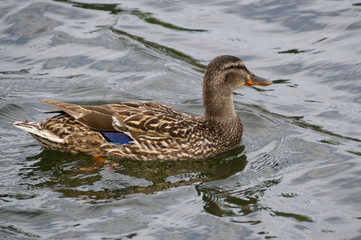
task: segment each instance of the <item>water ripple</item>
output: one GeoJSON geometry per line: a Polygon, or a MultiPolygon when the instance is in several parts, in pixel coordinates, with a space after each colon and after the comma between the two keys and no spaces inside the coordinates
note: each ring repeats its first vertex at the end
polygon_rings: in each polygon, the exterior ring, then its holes
{"type": "Polygon", "coordinates": [[[0,2],[0,177],[0,238],[23,239],[46,238],[75,239],[129,239],[248,239],[271,238],[300,239],[357,238],[360,234],[360,119],[360,12],[360,4],[347,1],[275,1],[230,1],[223,3],[211,0],[186,2],[176,1],[98,1],[86,2],[61,0],[55,1],[5,1],[0,2]],[[109,159],[114,165],[105,165],[89,172],[80,170],[95,164],[93,157],[44,150],[29,134],[17,130],[11,124],[18,119],[41,120],[48,117],[41,112],[52,110],[50,106],[40,103],[39,99],[48,98],[83,104],[99,104],[122,101],[143,100],[164,103],[196,116],[203,115],[201,86],[203,73],[208,62],[216,55],[231,54],[241,58],[253,73],[273,79],[273,85],[266,87],[243,87],[234,94],[235,110],[244,123],[244,136],[238,147],[215,158],[199,161],[171,162],[143,162],[109,159]]]}

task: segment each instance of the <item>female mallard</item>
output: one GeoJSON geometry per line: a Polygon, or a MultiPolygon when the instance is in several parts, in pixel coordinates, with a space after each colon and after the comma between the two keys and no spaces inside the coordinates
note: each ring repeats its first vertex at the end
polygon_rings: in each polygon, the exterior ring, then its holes
{"type": "Polygon", "coordinates": [[[250,72],[238,57],[224,55],[216,58],[208,64],[203,80],[203,101],[206,114],[202,117],[193,117],[162,104],[147,102],[127,102],[97,106],[83,106],[50,100],[41,100],[46,103],[56,107],[61,110],[61,114],[50,118],[38,123],[26,121],[14,122],[15,126],[28,132],[41,143],[44,147],[49,149],[74,153],[81,153],[114,156],[145,160],[167,159],[171,160],[182,159],[199,159],[209,157],[233,148],[239,143],[243,130],[243,126],[235,111],[232,96],[234,90],[245,85],[260,85],[265,86],[270,85],[271,81],[256,76],[250,72]]]}

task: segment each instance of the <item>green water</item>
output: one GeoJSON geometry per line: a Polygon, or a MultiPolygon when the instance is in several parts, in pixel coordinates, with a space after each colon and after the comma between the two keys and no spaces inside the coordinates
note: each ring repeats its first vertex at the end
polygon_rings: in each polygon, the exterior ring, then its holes
{"type": "Polygon", "coordinates": [[[361,21],[361,3],[354,1],[227,1],[90,1],[79,2],[63,1],[17,1],[5,0],[0,3],[0,239],[312,239],[361,239],[361,21]],[[159,102],[193,115],[203,115],[201,81],[205,67],[215,56],[231,53],[242,59],[248,68],[256,74],[273,80],[273,85],[266,87],[245,87],[234,93],[235,108],[244,125],[244,136],[238,147],[213,159],[180,162],[166,161],[159,162],[115,161],[119,167],[105,165],[91,172],[78,171],[94,164],[95,160],[85,155],[73,155],[43,149],[30,135],[11,126],[14,121],[28,119],[38,122],[48,116],[42,113],[54,109],[38,101],[46,98],[82,104],[100,104],[134,100],[159,102]]]}

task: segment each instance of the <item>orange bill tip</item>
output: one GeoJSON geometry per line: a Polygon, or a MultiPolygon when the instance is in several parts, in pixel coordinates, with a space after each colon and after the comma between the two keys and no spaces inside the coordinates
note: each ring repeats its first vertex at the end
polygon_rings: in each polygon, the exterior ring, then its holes
{"type": "Polygon", "coordinates": [[[261,77],[259,77],[253,74],[251,75],[249,75],[248,80],[247,80],[245,85],[254,85],[267,86],[272,84],[273,83],[269,80],[261,77]]]}

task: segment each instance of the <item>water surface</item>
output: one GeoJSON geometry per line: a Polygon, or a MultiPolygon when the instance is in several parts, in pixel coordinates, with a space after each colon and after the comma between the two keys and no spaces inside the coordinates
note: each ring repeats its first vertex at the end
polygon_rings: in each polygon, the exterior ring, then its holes
{"type": "Polygon", "coordinates": [[[216,1],[70,1],[5,1],[0,2],[0,180],[0,237],[6,239],[253,239],[275,238],[284,239],[361,239],[361,234],[361,76],[361,3],[354,1],[229,1],[220,3],[216,1]],[[89,173],[78,170],[93,165],[95,160],[85,155],[73,155],[43,149],[30,135],[12,127],[13,121],[26,119],[38,121],[48,116],[41,113],[53,109],[38,100],[46,98],[82,104],[98,104],[137,100],[163,103],[193,115],[203,115],[201,81],[205,67],[215,56],[229,54],[240,57],[252,72],[273,80],[273,85],[266,87],[245,87],[234,93],[235,109],[245,125],[244,137],[236,149],[204,161],[160,162],[114,161],[119,167],[105,165],[89,173]]]}

